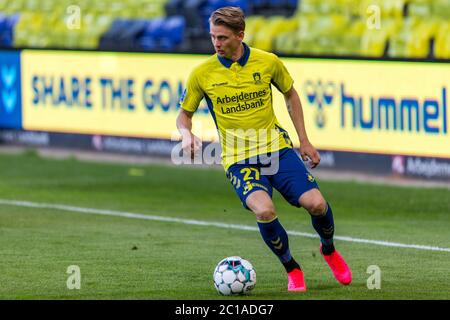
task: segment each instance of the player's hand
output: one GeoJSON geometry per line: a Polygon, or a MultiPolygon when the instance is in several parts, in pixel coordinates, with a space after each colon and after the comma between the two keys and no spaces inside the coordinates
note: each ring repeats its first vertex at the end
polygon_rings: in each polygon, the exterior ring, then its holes
{"type": "Polygon", "coordinates": [[[308,141],[301,143],[300,148],[300,154],[303,160],[308,162],[311,169],[317,167],[320,162],[320,155],[319,153],[312,144],[308,141]]]}
{"type": "Polygon", "coordinates": [[[183,135],[182,144],[183,155],[189,155],[191,159],[194,159],[195,155],[202,149],[202,141],[198,137],[191,133],[183,135]]]}

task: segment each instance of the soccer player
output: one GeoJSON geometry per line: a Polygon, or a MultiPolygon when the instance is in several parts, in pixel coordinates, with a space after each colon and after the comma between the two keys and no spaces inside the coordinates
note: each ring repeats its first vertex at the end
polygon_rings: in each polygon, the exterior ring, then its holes
{"type": "Polygon", "coordinates": [[[192,133],[192,118],[202,99],[205,98],[219,133],[222,149],[222,163],[231,182],[244,207],[255,214],[262,238],[286,269],[289,291],[306,291],[306,286],[302,269],[290,252],[287,233],[279,221],[272,199],[273,187],[292,205],[305,208],[310,214],[313,226],[320,237],[320,251],[335,277],[341,284],[348,285],[352,278],[351,270],[333,244],[334,226],[332,209],[320,192],[317,183],[293,148],[289,135],[281,126],[275,116],[272,104],[272,84],[282,93],[300,141],[300,155],[304,161],[309,161],[312,169],[320,163],[320,154],[309,141],[305,127],[300,99],[293,85],[293,80],[280,59],[274,54],[253,48],[244,43],[245,18],[241,9],[237,7],[223,7],[212,13],[209,19],[211,39],[216,53],[193,70],[188,79],[185,91],[180,102],[181,107],[177,120],[177,126],[182,136],[182,149],[193,156],[201,147],[201,140],[192,133]]]}

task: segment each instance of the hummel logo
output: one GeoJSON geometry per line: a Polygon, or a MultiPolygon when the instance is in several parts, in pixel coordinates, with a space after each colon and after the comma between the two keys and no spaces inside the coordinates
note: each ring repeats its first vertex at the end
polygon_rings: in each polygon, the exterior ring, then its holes
{"type": "Polygon", "coordinates": [[[211,85],[214,87],[227,85],[229,83],[227,82],[221,82],[223,83],[218,83],[211,85]]]}
{"type": "Polygon", "coordinates": [[[17,103],[17,92],[13,89],[16,81],[17,72],[16,67],[12,66],[8,68],[7,66],[2,66],[1,71],[1,80],[0,84],[2,89],[1,95],[2,101],[7,113],[11,113],[14,109],[17,103]]]}
{"type": "Polygon", "coordinates": [[[1,70],[1,77],[3,82],[7,87],[11,87],[14,85],[16,78],[16,68],[13,66],[12,65],[9,69],[7,66],[3,66],[1,70]]]}
{"type": "Polygon", "coordinates": [[[275,249],[280,250],[282,247],[282,245],[280,237],[279,237],[275,240],[271,240],[271,242],[274,246],[275,249]]]}
{"type": "Polygon", "coordinates": [[[334,230],[334,227],[332,226],[328,228],[322,228],[322,230],[324,233],[325,234],[329,235],[333,234],[334,230]]]}
{"type": "Polygon", "coordinates": [[[325,109],[331,106],[334,98],[336,89],[335,84],[331,81],[326,81],[322,82],[322,80],[314,81],[309,80],[304,83],[304,91],[306,94],[307,101],[312,105],[317,108],[315,117],[316,123],[319,128],[323,128],[326,124],[325,109]]]}

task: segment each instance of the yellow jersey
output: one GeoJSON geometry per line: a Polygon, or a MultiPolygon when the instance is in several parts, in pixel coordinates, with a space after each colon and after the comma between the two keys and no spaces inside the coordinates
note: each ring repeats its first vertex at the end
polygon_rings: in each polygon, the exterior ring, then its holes
{"type": "Polygon", "coordinates": [[[194,69],[189,76],[184,93],[180,101],[180,108],[190,112],[195,112],[203,98],[205,99],[218,131],[222,149],[222,163],[225,169],[235,163],[258,155],[277,151],[286,147],[293,147],[286,131],[280,125],[275,115],[272,103],[272,84],[283,94],[289,91],[293,85],[293,80],[281,60],[275,54],[249,47],[244,42],[244,55],[236,62],[215,54],[194,69]]]}

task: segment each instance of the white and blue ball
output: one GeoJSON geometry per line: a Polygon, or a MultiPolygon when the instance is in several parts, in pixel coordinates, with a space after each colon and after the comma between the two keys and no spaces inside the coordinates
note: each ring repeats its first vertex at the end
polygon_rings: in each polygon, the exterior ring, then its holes
{"type": "Polygon", "coordinates": [[[221,295],[236,295],[249,293],[254,287],[256,283],[256,273],[251,263],[248,261],[238,256],[234,256],[232,257],[227,257],[219,262],[216,267],[213,274],[214,286],[221,295]]]}

